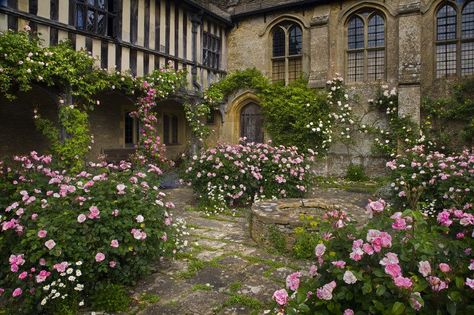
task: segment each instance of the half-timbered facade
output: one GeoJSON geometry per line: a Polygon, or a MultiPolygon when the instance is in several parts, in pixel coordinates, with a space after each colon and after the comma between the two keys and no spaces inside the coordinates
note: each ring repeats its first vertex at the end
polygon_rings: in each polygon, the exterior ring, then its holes
{"type": "MultiPolygon", "coordinates": [[[[166,0],[0,0],[0,30],[21,30],[27,25],[40,36],[44,45],[53,45],[68,39],[76,50],[86,50],[97,59],[97,66],[110,71],[129,71],[136,76],[142,76],[156,69],[171,65],[178,69],[186,69],[188,76],[188,93],[192,94],[201,91],[221,77],[226,72],[226,37],[230,24],[230,15],[213,5],[184,0],[180,1],[166,0]]],[[[138,123],[128,115],[134,105],[131,100],[119,95],[108,95],[101,98],[101,106],[91,113],[91,128],[96,140],[91,157],[104,153],[120,157],[131,151],[138,141],[138,123]]],[[[160,113],[162,136],[171,157],[175,157],[185,150],[190,137],[181,102],[169,100],[158,106],[160,113]]],[[[2,124],[1,134],[5,141],[0,142],[0,155],[23,152],[42,146],[40,137],[23,137],[17,122],[2,124]],[[21,145],[17,140],[21,137],[21,145]]],[[[18,100],[12,103],[3,100],[0,109],[2,120],[6,117],[17,116],[24,130],[34,130],[30,109],[32,105],[29,97],[20,96],[18,100]]],[[[44,111],[53,113],[52,104],[45,104],[44,111]]],[[[45,103],[55,102],[46,98],[45,103]]]]}

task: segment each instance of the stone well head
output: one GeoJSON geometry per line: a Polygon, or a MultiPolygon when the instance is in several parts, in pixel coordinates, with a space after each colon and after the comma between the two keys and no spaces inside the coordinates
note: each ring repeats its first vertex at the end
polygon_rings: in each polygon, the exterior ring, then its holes
{"type": "Polygon", "coordinates": [[[367,215],[364,208],[354,202],[347,200],[343,200],[336,198],[287,199],[271,200],[264,200],[256,202],[252,205],[250,219],[250,235],[256,242],[262,245],[271,245],[271,234],[277,231],[285,238],[287,250],[291,250],[294,243],[294,228],[304,225],[300,219],[302,215],[310,215],[316,218],[321,218],[326,212],[334,210],[343,210],[347,212],[362,226],[367,220],[367,215]]]}

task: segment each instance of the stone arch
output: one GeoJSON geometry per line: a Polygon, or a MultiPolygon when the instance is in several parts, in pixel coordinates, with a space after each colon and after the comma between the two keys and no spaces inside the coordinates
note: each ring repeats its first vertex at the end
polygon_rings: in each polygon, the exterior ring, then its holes
{"type": "Polygon", "coordinates": [[[243,108],[247,105],[251,103],[255,103],[260,106],[261,102],[260,99],[251,91],[244,91],[235,97],[229,104],[227,109],[225,112],[225,118],[224,123],[222,127],[222,140],[225,142],[234,143],[234,144],[239,142],[240,134],[240,115],[243,108]]]}
{"type": "Polygon", "coordinates": [[[340,12],[338,16],[338,21],[343,21],[343,25],[345,26],[347,22],[349,17],[354,13],[361,9],[370,8],[381,11],[384,15],[394,17],[397,15],[396,10],[392,8],[390,4],[386,3],[381,3],[377,1],[373,0],[369,0],[365,1],[361,1],[358,3],[350,6],[340,12]]]}
{"type": "Polygon", "coordinates": [[[300,16],[293,14],[283,14],[275,18],[269,23],[259,32],[259,36],[261,37],[265,35],[268,35],[273,27],[284,21],[290,21],[296,23],[302,28],[303,32],[307,29],[309,29],[310,25],[308,21],[303,20],[300,16]]]}

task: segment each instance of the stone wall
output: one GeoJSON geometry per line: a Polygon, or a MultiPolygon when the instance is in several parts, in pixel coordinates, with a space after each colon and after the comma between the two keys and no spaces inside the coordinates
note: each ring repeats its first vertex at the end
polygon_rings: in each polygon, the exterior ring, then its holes
{"type": "MultiPolygon", "coordinates": [[[[312,7],[296,8],[292,10],[278,11],[252,15],[239,19],[227,37],[228,45],[228,71],[255,67],[271,78],[271,31],[273,26],[284,20],[296,22],[303,28],[303,70],[311,86],[317,88],[325,86],[326,81],[339,74],[345,77],[346,71],[347,21],[352,14],[364,8],[373,8],[384,15],[386,28],[385,36],[386,78],[383,82],[368,82],[346,83],[351,95],[359,95],[360,102],[353,107],[355,112],[361,114],[367,110],[369,99],[373,99],[379,86],[383,84],[397,88],[399,92],[399,114],[412,116],[415,121],[419,122],[421,118],[420,106],[422,95],[443,96],[450,88],[445,79],[435,79],[435,38],[436,10],[442,1],[434,0],[395,0],[391,1],[375,0],[360,1],[350,0],[346,1],[335,1],[331,4],[317,4],[312,7]]],[[[382,160],[371,155],[371,138],[361,137],[351,149],[339,144],[333,146],[323,168],[327,174],[341,174],[341,169],[350,163],[361,163],[367,167],[369,173],[378,173],[382,160]]],[[[382,117],[372,113],[364,118],[364,124],[376,121],[380,125],[387,124],[382,117]]],[[[228,141],[233,139],[223,133],[223,139],[228,141]]],[[[238,130],[238,125],[231,128],[238,130]]],[[[235,101],[229,100],[230,105],[235,101]]]]}

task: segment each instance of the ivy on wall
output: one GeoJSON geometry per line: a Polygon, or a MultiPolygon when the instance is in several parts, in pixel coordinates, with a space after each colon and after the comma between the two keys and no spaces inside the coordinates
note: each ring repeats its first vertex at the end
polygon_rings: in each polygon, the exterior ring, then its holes
{"type": "MultiPolygon", "coordinates": [[[[59,113],[58,125],[41,117],[36,113],[36,124],[40,131],[50,140],[52,152],[57,155],[64,165],[77,169],[84,163],[85,157],[90,148],[91,140],[87,123],[87,110],[93,110],[99,102],[96,98],[99,93],[108,90],[115,90],[146,100],[137,105],[147,105],[151,102],[155,103],[159,99],[163,99],[176,92],[184,83],[186,76],[184,71],[176,71],[169,67],[162,70],[156,70],[143,78],[134,77],[127,73],[116,72],[110,73],[105,70],[95,67],[96,60],[86,52],[74,50],[68,42],[62,42],[56,46],[42,47],[41,42],[37,35],[32,33],[28,30],[18,32],[8,31],[0,34],[0,93],[10,100],[14,99],[17,93],[30,91],[34,85],[46,86],[59,94],[59,113]],[[153,92],[153,100],[148,99],[151,88],[153,92]]],[[[148,138],[149,133],[144,132],[144,141],[159,141],[155,134],[148,138]]],[[[147,127],[151,122],[143,120],[143,124],[147,127]]],[[[144,119],[150,115],[142,115],[136,116],[144,119]]],[[[148,148],[155,146],[151,143],[148,148]]],[[[151,156],[156,156],[155,151],[151,156]]]]}
{"type": "Polygon", "coordinates": [[[424,132],[434,141],[436,141],[439,147],[444,147],[446,151],[452,151],[461,146],[474,146],[474,78],[468,78],[452,84],[451,93],[446,97],[438,99],[428,98],[424,98],[422,104],[422,110],[424,117],[424,132]]]}

